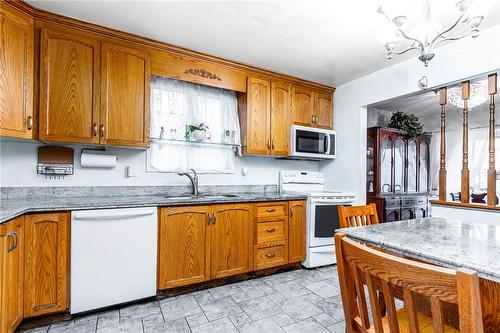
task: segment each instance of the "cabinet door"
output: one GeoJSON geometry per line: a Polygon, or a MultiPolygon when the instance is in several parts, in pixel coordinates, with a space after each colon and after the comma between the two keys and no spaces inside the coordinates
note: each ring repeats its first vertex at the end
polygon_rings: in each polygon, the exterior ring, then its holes
{"type": "Polygon", "coordinates": [[[406,158],[406,145],[405,141],[401,138],[397,138],[395,142],[394,151],[394,158],[393,162],[394,172],[394,193],[400,193],[405,191],[405,180],[406,158]]]}
{"type": "Polygon", "coordinates": [[[424,193],[429,192],[429,144],[425,142],[420,142],[419,157],[419,192],[424,193]]]}
{"type": "Polygon", "coordinates": [[[393,186],[393,144],[393,139],[389,136],[384,136],[381,138],[380,153],[380,193],[384,194],[389,193],[394,191],[393,186]]]}
{"type": "Polygon", "coordinates": [[[333,115],[332,94],[328,93],[314,92],[314,109],[313,113],[314,117],[314,126],[327,129],[333,129],[332,123],[333,115]]]}
{"type": "Polygon", "coordinates": [[[306,253],[306,206],[304,201],[289,201],[289,215],[288,213],[289,224],[288,231],[289,229],[289,258],[288,262],[292,263],[304,260],[306,253]]]}
{"type": "Polygon", "coordinates": [[[292,123],[293,115],[292,116],[291,93],[291,85],[288,83],[276,82],[272,82],[271,87],[271,122],[270,120],[271,127],[272,155],[280,155],[287,156],[289,152],[289,139],[290,141],[289,127],[292,123]]]}
{"type": "Polygon", "coordinates": [[[3,246],[1,250],[3,255],[3,260],[0,260],[2,267],[2,273],[3,277],[0,281],[2,281],[1,303],[0,331],[8,333],[15,332],[17,327],[23,318],[23,291],[24,261],[24,217],[20,217],[11,222],[7,223],[3,236],[0,236],[3,240],[3,246]]]}
{"type": "Polygon", "coordinates": [[[103,43],[101,51],[102,56],[101,61],[101,124],[99,130],[101,143],[110,145],[147,147],[149,143],[149,112],[150,78],[150,62],[148,52],[146,51],[107,43],[103,43]]]}
{"type": "Polygon", "coordinates": [[[313,97],[313,92],[309,89],[304,87],[296,86],[292,86],[292,103],[294,122],[297,125],[308,126],[312,125],[313,97]]]}
{"type": "Polygon", "coordinates": [[[212,253],[211,278],[218,278],[247,272],[253,270],[253,210],[251,204],[229,204],[215,206],[214,214],[215,218],[211,225],[212,233],[212,253]]]}
{"type": "Polygon", "coordinates": [[[181,286],[205,281],[210,279],[210,228],[208,228],[209,218],[211,210],[211,206],[195,206],[188,207],[163,208],[160,212],[159,234],[158,283],[158,289],[163,289],[181,286]]]}
{"type": "Polygon", "coordinates": [[[246,142],[245,153],[250,154],[254,154],[265,155],[270,154],[271,149],[270,134],[270,119],[271,115],[270,96],[270,81],[254,78],[248,78],[247,91],[246,122],[246,142]]]}
{"type": "Polygon", "coordinates": [[[26,318],[45,314],[50,314],[68,310],[69,304],[69,213],[30,214],[26,218],[25,267],[24,292],[24,312],[26,318]]]}
{"type": "Polygon", "coordinates": [[[98,133],[100,96],[99,91],[100,69],[99,61],[100,43],[94,36],[74,31],[59,30],[47,28],[42,28],[40,46],[40,115],[39,140],[88,143],[99,143],[98,133]]]}
{"type": "Polygon", "coordinates": [[[33,19],[22,13],[12,8],[7,4],[3,2],[0,8],[0,38],[1,42],[0,51],[0,131],[0,136],[8,136],[22,138],[32,138],[33,120],[33,82],[34,71],[33,67],[34,57],[34,30],[33,19]]]}
{"type": "Polygon", "coordinates": [[[417,175],[417,166],[419,161],[417,159],[417,144],[415,140],[409,140],[407,147],[407,166],[406,170],[407,176],[407,192],[412,193],[417,193],[417,184],[418,180],[417,175]]]}

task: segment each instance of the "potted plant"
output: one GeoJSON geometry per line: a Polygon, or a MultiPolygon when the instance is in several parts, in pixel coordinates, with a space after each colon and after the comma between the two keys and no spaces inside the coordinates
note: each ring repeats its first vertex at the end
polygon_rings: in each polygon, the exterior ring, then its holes
{"type": "Polygon", "coordinates": [[[198,124],[200,125],[192,124],[186,125],[186,129],[185,138],[187,140],[191,139],[196,141],[200,141],[208,139],[210,139],[211,135],[207,130],[208,130],[209,126],[203,123],[198,124]]]}
{"type": "Polygon", "coordinates": [[[394,128],[400,130],[401,134],[408,138],[414,139],[423,133],[423,125],[419,122],[418,117],[413,114],[406,113],[404,112],[398,111],[393,113],[388,124],[389,127],[394,128]]]}

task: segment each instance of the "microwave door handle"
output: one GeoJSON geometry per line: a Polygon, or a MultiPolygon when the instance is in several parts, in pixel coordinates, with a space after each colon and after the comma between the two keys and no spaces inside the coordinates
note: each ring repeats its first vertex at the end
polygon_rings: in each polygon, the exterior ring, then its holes
{"type": "Polygon", "coordinates": [[[331,144],[330,135],[326,135],[325,137],[326,143],[325,147],[326,149],[325,154],[330,154],[330,146],[331,144]]]}

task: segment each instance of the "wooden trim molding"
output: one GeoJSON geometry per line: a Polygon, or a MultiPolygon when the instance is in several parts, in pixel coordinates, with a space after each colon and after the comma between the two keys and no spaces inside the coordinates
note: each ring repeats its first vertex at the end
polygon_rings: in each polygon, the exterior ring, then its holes
{"type": "MultiPolygon", "coordinates": [[[[191,50],[177,46],[128,33],[75,19],[38,9],[23,1],[5,0],[1,1],[7,3],[32,16],[40,22],[62,25],[66,27],[88,32],[95,34],[96,37],[117,39],[129,43],[135,43],[138,47],[147,48],[151,51],[159,51],[164,54],[168,53],[172,57],[185,57],[217,67],[227,71],[242,72],[249,76],[262,76],[271,79],[289,81],[296,84],[305,85],[317,89],[321,89],[333,93],[335,88],[327,85],[313,82],[276,72],[211,55],[191,50]]],[[[156,74],[155,56],[152,55],[151,62],[152,74],[156,74]]],[[[203,69],[203,67],[193,67],[193,69],[203,69]]],[[[213,70],[210,68],[205,70],[213,73],[213,70]]],[[[236,86],[240,88],[231,90],[241,91],[241,87],[236,86]]],[[[222,80],[224,79],[221,75],[217,74],[222,80]]],[[[184,68],[183,72],[191,68],[184,68]]],[[[225,86],[226,90],[232,87],[225,86]]]]}
{"type": "Polygon", "coordinates": [[[447,93],[447,89],[448,88],[444,87],[439,90],[439,100],[441,113],[440,116],[440,158],[439,181],[439,200],[446,201],[446,150],[446,115],[447,93]]]}
{"type": "Polygon", "coordinates": [[[496,180],[495,157],[495,95],[497,92],[497,73],[488,76],[488,83],[489,105],[489,166],[487,174],[487,204],[491,206],[496,206],[496,180]]]}
{"type": "Polygon", "coordinates": [[[185,74],[189,74],[197,76],[204,78],[209,78],[207,79],[221,81],[222,79],[218,76],[215,74],[205,70],[206,69],[195,69],[191,68],[184,71],[185,74]]]}
{"type": "Polygon", "coordinates": [[[438,200],[430,200],[430,203],[433,205],[447,206],[454,207],[464,208],[489,210],[491,211],[500,212],[500,206],[491,206],[486,204],[474,203],[470,203],[454,202],[438,200]]]}
{"type": "Polygon", "coordinates": [[[461,184],[461,203],[469,203],[470,190],[469,189],[469,179],[470,173],[468,167],[468,144],[469,124],[469,120],[468,118],[469,114],[468,101],[470,97],[470,81],[463,81],[461,87],[462,91],[463,109],[463,150],[462,161],[461,184]]]}

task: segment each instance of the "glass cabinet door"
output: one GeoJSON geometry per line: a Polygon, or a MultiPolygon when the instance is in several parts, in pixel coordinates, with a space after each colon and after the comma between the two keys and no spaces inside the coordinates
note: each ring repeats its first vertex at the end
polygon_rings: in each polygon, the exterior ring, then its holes
{"type": "Polygon", "coordinates": [[[373,136],[368,136],[367,141],[367,164],[366,187],[366,191],[369,192],[374,192],[375,170],[375,141],[373,136]]]}
{"type": "Polygon", "coordinates": [[[398,138],[395,143],[394,158],[394,171],[395,175],[394,192],[404,192],[404,179],[405,157],[405,142],[402,138],[398,138]]]}
{"type": "Polygon", "coordinates": [[[408,185],[407,192],[413,192],[413,193],[417,192],[417,162],[418,164],[417,157],[417,144],[414,140],[408,141],[408,152],[407,156],[408,160],[407,177],[408,180],[407,187],[408,185]]]}
{"type": "Polygon", "coordinates": [[[381,158],[380,173],[380,193],[389,193],[393,191],[392,180],[392,154],[393,142],[390,136],[384,136],[381,141],[381,150],[380,154],[381,158]]]}
{"type": "Polygon", "coordinates": [[[428,172],[429,164],[429,147],[427,143],[425,142],[421,142],[420,144],[419,167],[419,191],[423,193],[424,192],[429,192],[428,172]]]}

